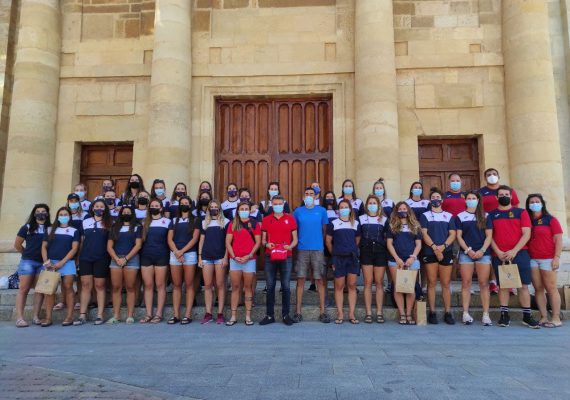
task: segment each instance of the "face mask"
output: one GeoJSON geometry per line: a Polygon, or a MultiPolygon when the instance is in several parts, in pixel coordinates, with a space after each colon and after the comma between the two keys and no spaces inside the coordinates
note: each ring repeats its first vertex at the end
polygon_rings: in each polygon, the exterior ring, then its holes
{"type": "Polygon", "coordinates": [[[278,195],[279,192],[276,190],[270,190],[268,191],[270,198],[272,198],[277,195],[278,195]]]}
{"type": "Polygon", "coordinates": [[[160,208],[150,208],[150,214],[153,215],[159,215],[160,213],[160,208]]]}
{"type": "Polygon", "coordinates": [[[375,195],[380,197],[384,195],[384,189],[375,189],[374,192],[375,195]]]}
{"type": "Polygon", "coordinates": [[[321,191],[319,186],[317,186],[313,188],[314,191],[316,195],[320,194],[321,191]]]}
{"type": "Polygon", "coordinates": [[[227,192],[228,196],[229,197],[233,197],[237,196],[237,190],[230,190],[227,192]]]}
{"type": "Polygon", "coordinates": [[[93,214],[98,217],[99,217],[103,216],[104,212],[104,209],[93,209],[93,214]]]}
{"type": "Polygon", "coordinates": [[[115,198],[105,198],[105,203],[109,206],[111,206],[115,204],[115,198]]]}
{"type": "Polygon", "coordinates": [[[304,202],[305,206],[312,206],[314,203],[314,198],[311,196],[307,196],[304,198],[304,202]]]}
{"type": "Polygon", "coordinates": [[[200,207],[201,206],[207,206],[209,204],[210,200],[211,199],[203,198],[199,200],[200,207]]]}
{"type": "Polygon", "coordinates": [[[474,199],[476,200],[466,200],[466,204],[468,208],[476,208],[478,204],[478,200],[474,199]]]}
{"type": "Polygon", "coordinates": [[[529,204],[529,209],[534,212],[540,212],[542,209],[543,208],[542,203],[533,203],[529,204]]]}
{"type": "Polygon", "coordinates": [[[339,210],[339,215],[342,217],[348,217],[350,214],[350,209],[346,208],[342,209],[339,210]]]}
{"type": "Polygon", "coordinates": [[[503,196],[498,198],[498,201],[501,206],[506,206],[510,205],[511,201],[511,198],[507,196],[503,196]]]}
{"type": "Polygon", "coordinates": [[[210,193],[211,191],[211,189],[206,188],[202,188],[201,190],[200,188],[200,193],[210,193]]]}
{"type": "Polygon", "coordinates": [[[103,186],[102,189],[103,189],[103,193],[107,192],[108,191],[112,190],[112,186],[103,186]]]}
{"type": "Polygon", "coordinates": [[[413,196],[417,197],[422,195],[423,191],[421,188],[413,188],[411,191],[413,196]]]}
{"type": "Polygon", "coordinates": [[[397,213],[399,218],[404,219],[402,218],[406,218],[408,217],[408,213],[405,211],[398,211],[397,213]]]}
{"type": "Polygon", "coordinates": [[[238,213],[240,218],[242,219],[246,219],[249,218],[250,212],[246,210],[240,210],[238,213]]]}
{"type": "Polygon", "coordinates": [[[251,202],[250,201],[250,199],[248,198],[240,198],[240,202],[247,203],[251,202]]]}
{"type": "Polygon", "coordinates": [[[185,213],[186,212],[190,211],[190,206],[188,205],[180,205],[179,208],[180,211],[185,213]]]}
{"type": "Polygon", "coordinates": [[[58,216],[58,222],[62,225],[67,225],[69,223],[70,217],[68,216],[58,216]]]}
{"type": "Polygon", "coordinates": [[[377,213],[379,208],[377,204],[370,204],[367,206],[367,210],[371,213],[373,214],[377,213]]]}
{"type": "Polygon", "coordinates": [[[487,177],[487,181],[488,183],[493,185],[498,183],[499,179],[500,178],[496,175],[491,175],[487,177]]]}
{"type": "Polygon", "coordinates": [[[124,222],[128,222],[132,221],[132,216],[133,218],[132,214],[123,214],[122,216],[121,214],[120,220],[124,222]]]}
{"type": "Polygon", "coordinates": [[[72,210],[77,210],[80,206],[80,204],[78,203],[69,203],[69,208],[72,210]]]}
{"type": "Polygon", "coordinates": [[[436,199],[432,199],[430,203],[432,207],[437,208],[439,208],[441,206],[442,202],[442,200],[436,199]]]}
{"type": "Polygon", "coordinates": [[[325,205],[329,206],[333,206],[335,203],[335,199],[325,199],[325,205]]]}
{"type": "Polygon", "coordinates": [[[210,209],[210,216],[215,217],[217,217],[219,214],[219,209],[210,209]]]}
{"type": "Polygon", "coordinates": [[[343,193],[347,195],[351,195],[354,191],[354,188],[352,187],[343,187],[343,193]]]}
{"type": "Polygon", "coordinates": [[[185,196],[186,193],[184,192],[179,191],[175,192],[175,194],[178,198],[179,197],[185,196]]]}
{"type": "Polygon", "coordinates": [[[147,205],[149,201],[150,200],[144,197],[142,197],[138,199],[138,204],[143,205],[147,205]]]}
{"type": "Polygon", "coordinates": [[[45,221],[47,218],[47,213],[40,212],[42,213],[37,213],[33,216],[38,220],[40,220],[45,221]]]}
{"type": "Polygon", "coordinates": [[[275,213],[279,214],[283,213],[284,207],[284,205],[276,205],[274,206],[273,207],[274,214],[275,213]]]}
{"type": "Polygon", "coordinates": [[[84,198],[85,194],[85,192],[83,191],[77,191],[74,193],[80,197],[80,198],[84,198]]]}
{"type": "Polygon", "coordinates": [[[165,193],[165,189],[164,189],[158,188],[160,189],[155,189],[155,192],[157,196],[163,196],[165,193]]]}
{"type": "Polygon", "coordinates": [[[135,189],[139,189],[140,187],[140,182],[136,181],[132,182],[130,182],[130,188],[135,189]]]}
{"type": "Polygon", "coordinates": [[[450,186],[451,190],[455,191],[459,191],[461,188],[461,182],[453,181],[454,182],[450,182],[450,186]]]}

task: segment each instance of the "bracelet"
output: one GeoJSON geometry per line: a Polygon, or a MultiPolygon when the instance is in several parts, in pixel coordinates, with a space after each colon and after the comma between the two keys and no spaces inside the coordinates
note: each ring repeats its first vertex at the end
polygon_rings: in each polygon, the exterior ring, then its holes
{"type": "Polygon", "coordinates": [[[50,264],[50,260],[48,260],[42,263],[44,264],[41,265],[46,266],[50,264]]]}
{"type": "Polygon", "coordinates": [[[417,256],[413,254],[409,255],[410,258],[417,259],[417,256]]]}
{"type": "Polygon", "coordinates": [[[437,245],[435,243],[431,243],[433,244],[429,246],[432,248],[437,245]]]}
{"type": "Polygon", "coordinates": [[[464,251],[465,256],[466,255],[472,250],[473,250],[472,247],[470,247],[464,251]]]}
{"type": "Polygon", "coordinates": [[[445,241],[444,243],[444,247],[446,250],[449,246],[445,241]]]}

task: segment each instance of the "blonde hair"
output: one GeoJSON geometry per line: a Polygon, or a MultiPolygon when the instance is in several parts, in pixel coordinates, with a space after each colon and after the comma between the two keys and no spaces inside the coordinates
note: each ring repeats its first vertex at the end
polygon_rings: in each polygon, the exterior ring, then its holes
{"type": "Polygon", "coordinates": [[[223,227],[224,225],[224,220],[225,218],[222,211],[220,202],[216,199],[212,199],[208,204],[205,219],[205,225],[207,228],[212,220],[212,218],[210,214],[210,207],[214,204],[218,206],[219,210],[218,216],[217,216],[215,220],[223,227]]]}
{"type": "Polygon", "coordinates": [[[421,227],[415,216],[415,214],[409,205],[403,201],[399,201],[394,207],[390,217],[390,229],[395,233],[401,233],[402,229],[402,224],[401,220],[398,215],[398,209],[403,205],[405,205],[408,213],[407,220],[407,224],[409,229],[414,235],[421,232],[421,227]]]}

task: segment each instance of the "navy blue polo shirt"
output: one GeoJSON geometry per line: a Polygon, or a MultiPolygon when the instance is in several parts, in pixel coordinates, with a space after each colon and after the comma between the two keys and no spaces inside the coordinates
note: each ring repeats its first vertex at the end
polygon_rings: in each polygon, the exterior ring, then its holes
{"type": "MultiPolygon", "coordinates": [[[[438,212],[428,211],[421,215],[420,222],[422,229],[427,229],[427,232],[434,244],[439,246],[444,244],[449,235],[449,232],[456,229],[455,220],[452,214],[446,211],[438,212]]],[[[424,244],[423,250],[425,255],[435,255],[433,248],[424,244]]]]}
{"type": "MultiPolygon", "coordinates": [[[[350,201],[354,214],[357,216],[364,214],[364,205],[362,200],[358,198],[354,198],[350,200],[350,201]]],[[[345,198],[341,197],[340,197],[336,199],[337,203],[337,205],[345,198]]]]}
{"type": "Polygon", "coordinates": [[[385,216],[377,217],[372,217],[366,214],[359,216],[359,218],[361,229],[361,246],[365,246],[370,244],[373,242],[385,247],[385,228],[387,224],[387,219],[385,216]]]}
{"type": "MultiPolygon", "coordinates": [[[[486,228],[481,229],[477,226],[476,215],[467,211],[462,211],[456,218],[456,229],[462,231],[462,237],[466,244],[474,250],[472,251],[477,251],[483,247],[487,235],[485,234],[486,228]]],[[[485,255],[490,255],[490,249],[488,248],[485,253],[485,255]]]]}
{"type": "Polygon", "coordinates": [[[239,203],[239,199],[233,201],[226,200],[221,204],[221,208],[225,218],[229,219],[230,221],[233,217],[233,215],[232,211],[236,209],[239,203]]]}
{"type": "Polygon", "coordinates": [[[69,224],[76,229],[80,231],[81,231],[82,227],[82,224],[85,219],[89,218],[89,214],[81,209],[81,213],[75,214],[71,214],[71,220],[69,224]]]}
{"type": "MultiPolygon", "coordinates": [[[[179,250],[185,247],[192,239],[195,230],[201,230],[201,218],[194,218],[190,219],[186,218],[173,218],[170,222],[169,226],[169,230],[173,230],[174,232],[173,240],[176,247],[179,250]]],[[[197,251],[198,242],[193,247],[186,251],[188,252],[197,251]]]]}
{"type": "Polygon", "coordinates": [[[113,248],[116,254],[125,256],[128,255],[133,248],[136,244],[136,240],[142,238],[142,227],[139,225],[133,227],[131,232],[131,226],[123,225],[120,230],[117,238],[114,242],[113,248]]]}
{"type": "Polygon", "coordinates": [[[217,219],[208,221],[209,223],[205,220],[200,221],[201,235],[204,235],[204,237],[201,254],[202,259],[212,261],[221,259],[225,256],[226,250],[225,242],[227,230],[230,220],[226,218],[224,218],[222,225],[217,219]]]}
{"type": "MultiPolygon", "coordinates": [[[[415,242],[422,239],[421,229],[415,234],[411,232],[408,225],[404,223],[400,232],[396,233],[388,226],[386,230],[386,238],[394,240],[392,243],[399,258],[405,261],[412,255],[415,249],[416,244],[415,242]]],[[[395,262],[394,257],[389,253],[389,261],[395,262]]]]}
{"type": "Polygon", "coordinates": [[[64,228],[60,227],[56,229],[53,239],[49,242],[49,234],[52,228],[50,227],[45,234],[44,241],[48,242],[47,246],[48,252],[48,259],[53,260],[61,260],[71,251],[73,242],[80,242],[80,231],[70,226],[64,228]]]}
{"type": "Polygon", "coordinates": [[[333,220],[327,227],[327,235],[333,237],[333,255],[342,255],[346,256],[350,254],[357,254],[358,250],[356,243],[356,238],[361,236],[361,228],[359,223],[356,219],[351,225],[350,221],[343,221],[340,219],[333,220]]]}
{"type": "Polygon", "coordinates": [[[389,199],[384,199],[381,204],[384,214],[389,217],[391,214],[395,204],[393,200],[389,199]]]}
{"type": "Polygon", "coordinates": [[[24,250],[22,254],[22,259],[27,260],[31,260],[41,262],[43,261],[41,253],[42,242],[44,238],[45,233],[45,229],[43,224],[38,224],[37,228],[35,232],[30,232],[30,227],[27,223],[18,230],[17,236],[23,238],[25,241],[25,246],[24,250]]]}
{"type": "Polygon", "coordinates": [[[420,220],[422,215],[429,209],[430,201],[428,200],[423,199],[418,201],[414,201],[413,199],[409,198],[405,200],[405,201],[410,207],[413,211],[419,223],[420,220]]]}
{"type": "Polygon", "coordinates": [[[141,256],[168,256],[170,252],[167,242],[167,236],[171,220],[162,216],[161,218],[151,220],[146,235],[141,252],[141,256]]]}
{"type": "Polygon", "coordinates": [[[109,258],[107,250],[107,244],[109,231],[108,229],[104,229],[101,221],[97,221],[93,218],[88,218],[83,221],[81,231],[83,238],[83,242],[79,259],[80,261],[95,262],[109,258]]]}
{"type": "Polygon", "coordinates": [[[328,209],[326,210],[327,214],[327,218],[329,223],[333,221],[334,220],[339,218],[338,211],[336,210],[330,209],[328,209]]]}

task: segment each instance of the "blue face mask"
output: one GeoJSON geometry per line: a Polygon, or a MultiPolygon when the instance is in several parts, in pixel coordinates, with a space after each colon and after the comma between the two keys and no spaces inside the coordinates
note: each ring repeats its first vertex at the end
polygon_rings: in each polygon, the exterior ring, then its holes
{"type": "Polygon", "coordinates": [[[421,196],[423,192],[424,191],[420,188],[413,188],[411,191],[413,196],[421,196]]]}
{"type": "Polygon", "coordinates": [[[314,203],[314,198],[311,196],[307,196],[304,198],[304,202],[305,206],[312,206],[314,203]]]}
{"type": "Polygon", "coordinates": [[[284,205],[280,204],[282,205],[276,205],[272,206],[274,213],[280,214],[283,213],[284,207],[284,205]]]}
{"type": "Polygon", "coordinates": [[[316,186],[313,188],[316,195],[319,195],[321,191],[319,186],[316,186]]]}
{"type": "Polygon", "coordinates": [[[540,212],[542,209],[543,208],[542,203],[533,203],[529,204],[529,209],[533,212],[540,212]]]}
{"type": "Polygon", "coordinates": [[[474,199],[476,200],[470,199],[472,200],[466,200],[466,204],[468,208],[476,208],[478,204],[478,200],[474,199]]]}
{"type": "Polygon", "coordinates": [[[451,190],[455,191],[459,191],[461,188],[461,182],[453,181],[454,182],[450,182],[450,186],[451,190]]]}
{"type": "Polygon", "coordinates": [[[250,214],[250,212],[246,210],[240,210],[239,213],[238,212],[240,218],[245,219],[249,218],[250,214]]]}
{"type": "Polygon", "coordinates": [[[155,192],[157,196],[163,196],[165,193],[165,189],[162,189],[158,188],[160,189],[155,189],[155,192]]]}
{"type": "Polygon", "coordinates": [[[342,217],[347,217],[349,216],[351,211],[350,210],[349,208],[339,209],[339,215],[342,217]]]}
{"type": "Polygon", "coordinates": [[[72,210],[76,210],[80,207],[80,203],[69,203],[69,208],[72,210]]]}
{"type": "Polygon", "coordinates": [[[343,193],[347,195],[349,195],[353,194],[354,190],[354,188],[352,187],[343,187],[343,193]]]}
{"type": "Polygon", "coordinates": [[[83,191],[76,191],[75,194],[78,195],[81,199],[84,198],[85,194],[85,192],[83,191]]]}
{"type": "Polygon", "coordinates": [[[280,193],[276,190],[270,190],[268,191],[270,198],[274,198],[273,197],[278,195],[280,193]]]}
{"type": "Polygon", "coordinates": [[[62,225],[67,225],[69,223],[70,219],[70,217],[66,215],[60,215],[62,216],[58,216],[58,222],[62,225]]]}
{"type": "Polygon", "coordinates": [[[380,197],[384,195],[384,189],[375,189],[374,192],[375,195],[380,197]]]}
{"type": "Polygon", "coordinates": [[[377,204],[370,204],[367,206],[367,210],[371,213],[373,214],[377,213],[379,208],[377,204]]]}

